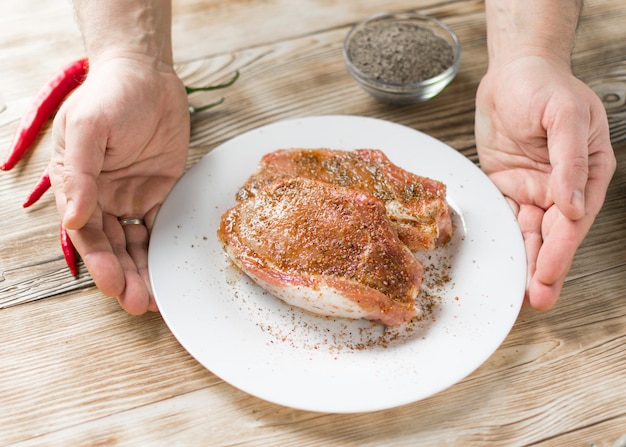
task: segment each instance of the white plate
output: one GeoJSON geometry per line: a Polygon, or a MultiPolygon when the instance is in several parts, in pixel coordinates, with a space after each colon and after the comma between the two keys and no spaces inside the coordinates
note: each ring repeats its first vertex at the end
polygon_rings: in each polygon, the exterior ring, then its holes
{"type": "Polygon", "coordinates": [[[516,220],[502,195],[478,167],[452,148],[416,130],[382,120],[352,116],[318,116],[278,122],[248,132],[226,142],[205,156],[180,179],[158,214],[152,234],[149,253],[150,274],[156,299],[164,320],[184,348],[214,374],[243,391],[278,404],[304,410],[341,413],[372,411],[390,408],[426,398],[462,380],[484,362],[504,340],[518,316],[524,294],[526,271],[524,246],[516,220]],[[292,147],[345,149],[372,148],[382,149],[392,162],[412,172],[445,182],[457,227],[452,242],[429,259],[420,254],[427,267],[424,293],[433,296],[436,303],[429,317],[398,330],[386,329],[373,323],[320,317],[292,308],[260,289],[229,262],[216,235],[221,214],[235,204],[235,192],[254,171],[262,155],[275,149],[292,147]]]}

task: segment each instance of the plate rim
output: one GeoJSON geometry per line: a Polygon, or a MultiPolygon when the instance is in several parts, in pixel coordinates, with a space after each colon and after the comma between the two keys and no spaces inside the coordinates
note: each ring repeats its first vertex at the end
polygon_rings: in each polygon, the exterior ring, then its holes
{"type": "MultiPolygon", "coordinates": [[[[407,404],[438,393],[460,381],[484,363],[502,343],[515,323],[521,309],[525,284],[524,279],[524,287],[515,308],[511,309],[511,324],[507,331],[498,338],[494,348],[485,358],[481,358],[472,369],[457,380],[416,399],[408,396],[404,399],[397,399],[393,402],[381,403],[374,405],[303,405],[287,401],[283,398],[277,398],[271,393],[264,393],[253,387],[246,386],[236,380],[230,380],[219,367],[209,367],[205,359],[188,346],[187,340],[179,334],[178,328],[171,327],[174,323],[170,320],[168,313],[161,310],[161,314],[167,326],[183,348],[187,350],[200,364],[229,384],[247,393],[268,401],[281,405],[302,410],[341,413],[350,413],[382,410],[407,404]]],[[[453,148],[439,140],[423,132],[401,124],[379,118],[351,115],[314,115],[274,121],[244,132],[222,143],[206,154],[185,173],[183,177],[194,169],[199,169],[200,163],[204,160],[215,157],[225,147],[234,144],[238,139],[283,126],[287,126],[305,122],[312,123],[317,120],[321,122],[343,120],[365,122],[411,132],[448,149],[448,155],[456,158],[462,163],[468,163],[482,173],[483,178],[501,195],[491,180],[469,159],[453,148]]],[[[160,309],[163,303],[162,298],[157,292],[158,287],[153,272],[153,242],[154,230],[161,231],[162,224],[160,217],[168,202],[171,192],[156,217],[150,244],[149,257],[149,267],[150,277],[155,297],[160,309]]],[[[526,273],[525,250],[522,264],[524,268],[523,276],[525,279],[526,273]]],[[[523,241],[519,232],[518,239],[522,242],[521,247],[523,251],[523,241]]],[[[174,188],[179,186],[180,181],[174,188]]]]}

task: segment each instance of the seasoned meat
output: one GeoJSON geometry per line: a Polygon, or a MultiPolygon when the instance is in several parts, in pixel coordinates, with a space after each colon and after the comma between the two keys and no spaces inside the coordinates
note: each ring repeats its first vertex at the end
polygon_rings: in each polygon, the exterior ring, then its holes
{"type": "Polygon", "coordinates": [[[266,185],[280,179],[296,177],[304,177],[366,192],[384,201],[387,214],[391,220],[401,240],[412,250],[430,250],[447,242],[450,238],[452,231],[452,225],[449,207],[446,201],[446,189],[444,184],[438,181],[415,175],[393,164],[381,150],[364,149],[351,151],[324,149],[286,149],[275,151],[264,156],[261,160],[257,173],[250,177],[238,193],[238,199],[242,200],[254,195],[266,185]]]}
{"type": "Polygon", "coordinates": [[[273,182],[240,201],[223,215],[218,233],[226,251],[235,264],[264,288],[288,303],[317,314],[349,318],[374,320],[386,325],[399,325],[420,314],[416,304],[423,273],[422,266],[409,249],[399,239],[387,216],[383,202],[370,194],[310,179],[296,177],[273,182]]]}

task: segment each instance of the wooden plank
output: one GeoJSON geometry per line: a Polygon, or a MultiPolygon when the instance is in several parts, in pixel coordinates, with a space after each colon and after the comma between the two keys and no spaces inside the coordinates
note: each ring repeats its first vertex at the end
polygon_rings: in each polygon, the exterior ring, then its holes
{"type": "MultiPolygon", "coordinates": [[[[212,148],[244,131],[276,120],[315,114],[351,114],[380,117],[421,130],[447,143],[477,162],[472,125],[474,92],[486,67],[486,56],[484,52],[484,17],[469,6],[463,10],[466,15],[448,19],[457,26],[465,49],[465,58],[476,62],[470,66],[462,66],[459,76],[441,95],[425,105],[398,108],[377,103],[361,90],[346,74],[341,53],[341,42],[348,28],[344,27],[267,46],[256,46],[243,51],[178,65],[181,77],[190,85],[212,84],[228,77],[237,69],[241,71],[241,79],[232,87],[219,93],[226,97],[226,103],[217,108],[193,117],[191,147],[188,166],[193,164],[212,148]]],[[[8,256],[1,264],[4,281],[0,282],[0,307],[46,297],[92,284],[88,276],[82,275],[81,281],[69,281],[66,275],[37,279],[40,267],[46,258],[55,265],[45,267],[49,271],[59,271],[58,238],[48,225],[44,234],[29,225],[35,212],[51,223],[57,219],[51,194],[32,210],[25,212],[21,207],[21,203],[47,162],[47,147],[51,144],[49,132],[41,140],[35,152],[22,168],[3,175],[0,179],[4,192],[16,184],[23,194],[6,197],[7,220],[22,233],[26,227],[28,234],[19,237],[24,244],[17,245],[12,239],[17,235],[9,231],[0,237],[0,244],[6,248],[1,256],[8,256]],[[44,248],[28,242],[44,240],[44,248]],[[26,275],[13,275],[16,270],[26,275]]],[[[587,250],[597,257],[596,250],[618,251],[616,245],[609,242],[615,226],[598,229],[597,235],[606,241],[598,247],[591,238],[587,250]]],[[[199,94],[191,97],[191,102],[198,105],[216,100],[216,94],[199,94]]],[[[0,146],[8,145],[11,137],[5,126],[0,137],[0,146]]],[[[600,25],[587,24],[584,31],[596,30],[600,25]]],[[[613,261],[613,257],[597,256],[600,260],[613,261]]],[[[605,267],[601,262],[593,264],[600,269],[605,267]]],[[[614,142],[619,145],[619,129],[614,142]]],[[[617,127],[624,123],[616,119],[617,127]]]]}
{"type": "MultiPolygon", "coordinates": [[[[273,121],[307,115],[328,114],[351,114],[380,117],[413,127],[430,134],[459,149],[472,159],[476,158],[471,125],[463,125],[473,113],[473,93],[481,76],[474,68],[462,72],[463,80],[451,84],[447,90],[428,104],[427,113],[420,113],[418,107],[403,109],[377,103],[358,87],[347,74],[342,57],[341,44],[349,27],[344,27],[267,46],[258,46],[239,52],[177,65],[178,72],[188,85],[210,85],[229,78],[235,70],[241,70],[241,78],[235,85],[218,93],[196,94],[190,97],[191,104],[200,105],[214,101],[221,93],[227,101],[219,107],[193,117],[188,166],[192,164],[217,145],[245,131],[273,121]],[[468,78],[472,83],[472,89],[467,89],[468,78]]],[[[21,204],[48,161],[51,140],[49,127],[29,158],[15,170],[1,175],[0,181],[11,194],[6,201],[8,221],[14,230],[0,235],[0,245],[4,247],[1,266],[4,281],[0,281],[0,308],[46,297],[93,285],[85,270],[75,281],[64,270],[56,230],[58,220],[51,192],[31,210],[22,210],[21,204]],[[43,233],[40,227],[31,225],[33,217],[48,222],[43,233]],[[24,193],[15,195],[16,188],[24,193]]],[[[0,146],[8,145],[12,135],[6,128],[0,136],[0,146]]],[[[467,56],[480,60],[480,50],[475,46],[467,51],[467,56]]],[[[481,22],[475,12],[471,10],[471,20],[481,22]]],[[[472,37],[460,34],[469,41],[472,37]]]]}
{"type": "Polygon", "coordinates": [[[0,318],[4,337],[0,344],[3,362],[0,371],[0,407],[13,410],[0,413],[0,426],[9,428],[0,434],[2,444],[31,440],[34,444],[54,445],[98,439],[122,446],[131,442],[177,442],[181,432],[191,439],[227,446],[245,441],[304,446],[316,440],[327,445],[383,445],[391,438],[394,445],[411,445],[417,438],[427,446],[445,442],[461,445],[525,445],[581,430],[593,442],[615,435],[615,426],[608,422],[624,418],[626,350],[626,314],[620,300],[626,292],[626,266],[604,275],[571,282],[557,311],[543,314],[526,308],[506,341],[485,364],[462,382],[429,399],[392,410],[359,415],[326,415],[292,410],[262,401],[229,386],[198,365],[176,342],[157,314],[131,318],[118,309],[114,300],[102,302],[97,293],[71,295],[49,301],[45,308],[29,304],[2,311],[0,318]],[[19,325],[8,324],[26,316],[34,327],[45,323],[48,332],[33,334],[19,325]],[[574,299],[579,292],[588,299],[574,299]],[[325,427],[327,435],[322,435],[318,427],[325,427]],[[83,316],[75,323],[73,314],[83,316]]]}
{"type": "Polygon", "coordinates": [[[0,325],[2,332],[0,343],[0,408],[10,410],[0,412],[0,444],[5,445],[56,431],[69,426],[166,399],[172,396],[215,385],[219,380],[203,368],[180,347],[157,313],[133,318],[120,310],[116,300],[103,297],[93,289],[89,292],[72,293],[47,301],[46,306],[37,306],[36,302],[0,311],[0,325]],[[35,326],[43,329],[37,332],[31,331],[35,326]],[[27,327],[18,321],[28,321],[27,327]]]}
{"type": "MultiPolygon", "coordinates": [[[[58,244],[58,217],[50,194],[31,210],[22,210],[21,202],[48,160],[49,128],[27,163],[14,171],[0,174],[0,198],[3,204],[3,230],[0,234],[0,307],[22,304],[0,310],[0,445],[157,445],[168,444],[335,446],[490,445],[609,445],[625,431],[626,312],[622,304],[626,291],[625,213],[626,111],[621,103],[609,100],[626,84],[624,11],[621,0],[587,0],[574,55],[574,72],[604,95],[609,114],[613,142],[618,158],[618,171],[609,190],[606,205],[578,253],[557,308],[544,314],[526,308],[502,346],[484,365],[460,383],[429,399],[396,409],[369,414],[335,415],[296,411],[262,401],[233,388],[199,365],[177,342],[159,315],[127,316],[112,299],[101,296],[84,271],[77,282],[67,273],[58,244]]],[[[280,119],[314,114],[349,113],[389,119],[432,134],[476,161],[473,131],[474,91],[487,67],[482,1],[424,1],[421,8],[446,19],[459,34],[465,48],[460,75],[440,97],[421,106],[395,107],[375,103],[348,78],[341,57],[341,42],[352,22],[381,8],[381,3],[368,0],[351,2],[266,0],[262,1],[175,0],[177,68],[187,83],[213,83],[240,69],[243,78],[224,93],[227,101],[217,109],[194,116],[189,165],[221,143],[244,131],[280,119]]],[[[0,149],[8,145],[21,111],[42,81],[63,62],[83,53],[68,1],[0,2],[0,88],[10,107],[0,115],[0,149]]],[[[210,93],[192,97],[198,104],[215,99],[210,93]]],[[[406,9],[406,2],[390,1],[384,7],[406,9]]]]}

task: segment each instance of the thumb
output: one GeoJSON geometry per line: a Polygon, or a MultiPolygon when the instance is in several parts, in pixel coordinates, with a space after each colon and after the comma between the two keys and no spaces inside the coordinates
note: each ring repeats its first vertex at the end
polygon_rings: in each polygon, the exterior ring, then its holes
{"type": "Polygon", "coordinates": [[[55,137],[56,147],[52,159],[51,179],[57,199],[57,205],[61,214],[64,226],[69,229],[80,229],[89,221],[97,206],[98,191],[97,180],[103,166],[106,138],[98,134],[98,125],[92,122],[70,123],[67,116],[63,116],[59,125],[61,134],[55,137]]]}
{"type": "Polygon", "coordinates": [[[561,212],[568,218],[572,220],[577,220],[583,217],[586,211],[585,192],[589,174],[588,157],[588,128],[581,124],[584,120],[572,119],[571,115],[558,126],[548,132],[548,145],[552,170],[550,186],[554,202],[561,212]]]}

